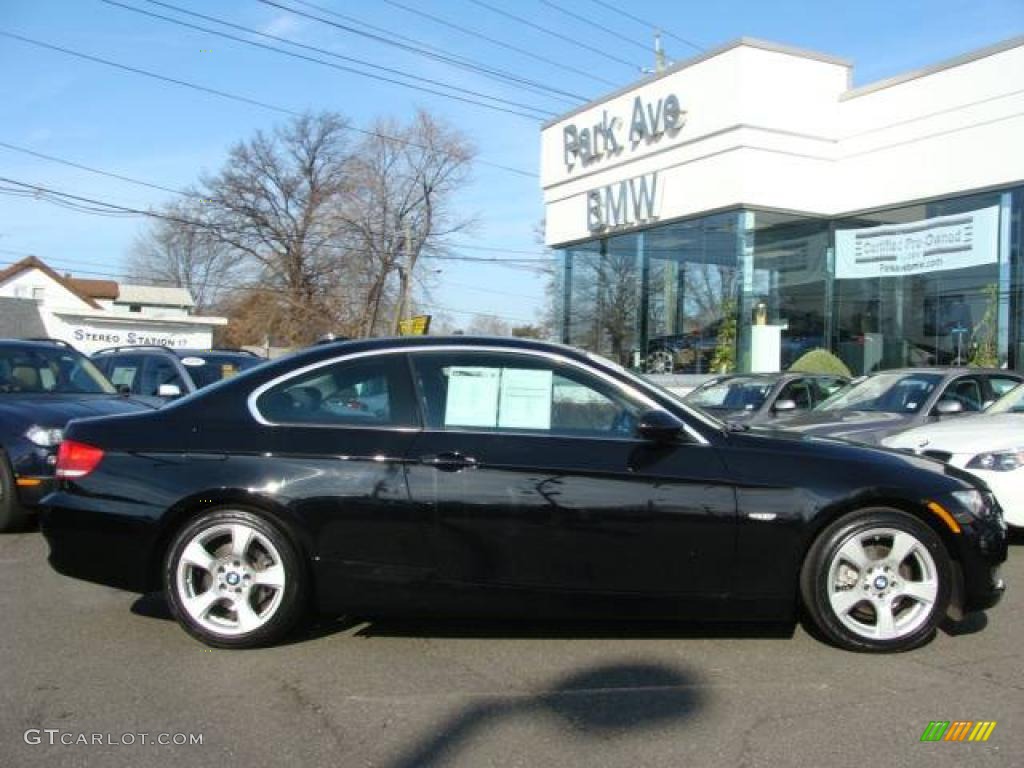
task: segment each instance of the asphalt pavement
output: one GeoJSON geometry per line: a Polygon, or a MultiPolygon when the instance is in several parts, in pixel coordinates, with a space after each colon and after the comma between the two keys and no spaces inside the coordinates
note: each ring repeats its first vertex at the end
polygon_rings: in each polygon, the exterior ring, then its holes
{"type": "Polygon", "coordinates": [[[885,656],[851,654],[823,645],[798,626],[721,626],[494,622],[321,620],[302,636],[284,646],[253,651],[213,651],[192,640],[171,621],[159,596],[138,596],[58,576],[46,564],[46,547],[38,532],[0,537],[0,766],[379,766],[390,768],[429,766],[814,766],[1024,766],[1024,543],[1015,543],[1004,569],[1009,591],[997,609],[943,630],[932,644],[911,653],[885,656]],[[920,742],[921,734],[931,720],[997,721],[987,743],[920,742]],[[203,743],[153,743],[200,737],[203,743]]]}

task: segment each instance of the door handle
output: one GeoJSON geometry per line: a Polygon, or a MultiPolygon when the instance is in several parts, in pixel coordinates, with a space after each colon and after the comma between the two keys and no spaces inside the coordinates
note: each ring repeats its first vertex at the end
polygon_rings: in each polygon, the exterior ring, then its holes
{"type": "Polygon", "coordinates": [[[434,455],[428,455],[420,457],[420,462],[426,465],[434,467],[440,471],[451,472],[456,472],[463,469],[475,467],[477,463],[476,459],[471,457],[466,456],[458,452],[444,452],[434,455]]]}

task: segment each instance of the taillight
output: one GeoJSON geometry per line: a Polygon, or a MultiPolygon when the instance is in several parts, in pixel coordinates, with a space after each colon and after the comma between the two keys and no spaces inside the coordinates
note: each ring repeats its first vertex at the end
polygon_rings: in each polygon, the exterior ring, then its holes
{"type": "Polygon", "coordinates": [[[80,478],[86,476],[95,469],[104,456],[104,451],[99,448],[72,440],[65,440],[59,444],[55,473],[58,478],[80,478]]]}

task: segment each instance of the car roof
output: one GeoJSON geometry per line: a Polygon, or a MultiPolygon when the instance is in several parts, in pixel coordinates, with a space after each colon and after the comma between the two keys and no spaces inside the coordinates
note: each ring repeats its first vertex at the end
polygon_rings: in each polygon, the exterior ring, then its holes
{"type": "Polygon", "coordinates": [[[874,376],[885,374],[934,374],[950,376],[969,373],[993,375],[1008,375],[1019,378],[1024,378],[1024,374],[1013,370],[967,366],[923,366],[919,367],[898,368],[879,370],[865,375],[874,376]]]}
{"type": "Polygon", "coordinates": [[[58,347],[76,352],[80,352],[74,346],[64,341],[56,339],[0,339],[0,346],[8,346],[18,348],[49,348],[58,347]]]}

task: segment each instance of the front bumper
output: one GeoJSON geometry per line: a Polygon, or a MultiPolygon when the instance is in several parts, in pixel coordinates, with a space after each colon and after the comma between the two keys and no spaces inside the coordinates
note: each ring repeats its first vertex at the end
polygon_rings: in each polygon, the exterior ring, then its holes
{"type": "Polygon", "coordinates": [[[1007,529],[1000,516],[962,525],[962,534],[955,536],[958,545],[957,558],[963,578],[962,605],[964,612],[979,611],[994,607],[1002,598],[1006,585],[1000,574],[1000,566],[1007,559],[1008,547],[1007,529]]]}

